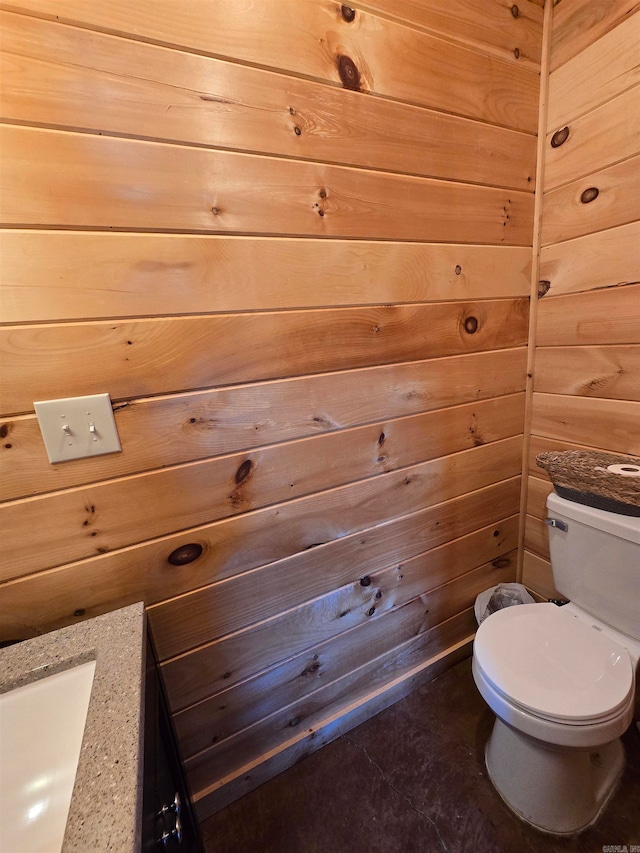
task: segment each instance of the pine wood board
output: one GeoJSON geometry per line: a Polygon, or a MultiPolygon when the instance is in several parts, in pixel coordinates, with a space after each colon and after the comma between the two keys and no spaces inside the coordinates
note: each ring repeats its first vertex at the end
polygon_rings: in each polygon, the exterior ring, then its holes
{"type": "Polygon", "coordinates": [[[440,529],[445,539],[463,535],[476,525],[482,526],[508,516],[516,505],[520,479],[516,477],[390,521],[386,519],[384,493],[373,499],[373,511],[355,512],[359,497],[351,490],[341,491],[335,502],[333,493],[315,495],[283,505],[230,518],[223,521],[36,574],[32,574],[1,586],[3,607],[0,611],[0,639],[23,639],[142,600],[149,605],[266,564],[291,558],[312,573],[321,573],[328,560],[353,560],[353,566],[360,566],[363,574],[388,552],[403,558],[425,549],[440,529]],[[203,548],[202,555],[194,562],[179,567],[168,563],[169,554],[193,542],[203,548]],[[322,540],[325,544],[309,548],[322,540]],[[366,525],[371,518],[374,528],[366,525]]]}
{"type": "Polygon", "coordinates": [[[79,133],[4,125],[0,130],[3,159],[2,179],[4,203],[0,213],[0,223],[13,227],[54,227],[102,229],[286,235],[521,245],[531,244],[533,197],[530,193],[257,155],[79,133]]]}
{"type": "Polygon", "coordinates": [[[636,156],[545,193],[542,220],[542,244],[547,245],[637,221],[640,217],[640,156],[636,156]],[[582,202],[584,192],[598,190],[598,194],[593,201],[582,202]]]}
{"type": "Polygon", "coordinates": [[[549,394],[534,393],[531,431],[539,436],[603,448],[610,452],[640,455],[640,432],[638,428],[640,413],[640,404],[634,402],[549,394]]]}
{"type": "MultiPolygon", "coordinates": [[[[149,608],[148,615],[159,660],[176,656],[308,602],[307,612],[320,614],[322,621],[335,600],[343,610],[358,608],[364,600],[377,610],[397,605],[399,598],[406,600],[448,581],[454,576],[517,546],[517,516],[507,520],[456,540],[456,544],[444,545],[436,552],[399,563],[409,548],[394,548],[374,532],[368,539],[366,551],[371,551],[371,538],[379,540],[378,555],[369,563],[363,563],[364,546],[358,550],[352,562],[343,557],[356,543],[327,550],[325,567],[315,576],[307,567],[309,560],[302,555],[242,574],[226,581],[219,582],[149,608]],[[369,586],[360,585],[363,575],[372,580],[369,586]],[[475,564],[465,563],[475,554],[481,555],[475,564]],[[323,599],[329,595],[330,607],[323,599]]],[[[409,553],[417,553],[425,547],[430,549],[452,537],[452,531],[429,531],[431,538],[411,545],[409,553]]],[[[390,525],[387,532],[392,537],[401,524],[390,525]]],[[[304,621],[312,632],[311,616],[304,621]]]]}
{"type": "Polygon", "coordinates": [[[553,132],[583,114],[608,101],[639,82],[640,68],[638,61],[638,45],[640,41],[640,12],[636,11],[560,67],[549,75],[549,104],[547,118],[547,132],[553,132]]]}
{"type": "Polygon", "coordinates": [[[548,134],[546,142],[544,191],[547,192],[554,188],[601,170],[606,167],[640,154],[640,85],[636,85],[590,112],[569,122],[569,136],[563,144],[554,148],[551,143],[555,131],[548,134]]]}
{"type": "Polygon", "coordinates": [[[621,346],[575,347],[537,347],[534,389],[541,392],[624,400],[640,401],[640,346],[621,346]]]}
{"type": "Polygon", "coordinates": [[[535,140],[534,136],[380,98],[367,98],[356,92],[207,57],[136,42],[21,15],[0,13],[2,32],[2,92],[3,116],[14,123],[43,125],[268,154],[530,190],[535,186],[535,140]]]}
{"type": "Polygon", "coordinates": [[[101,393],[108,388],[113,402],[136,397],[362,367],[522,346],[526,342],[528,301],[521,299],[332,309],[60,324],[11,327],[0,330],[0,352],[6,366],[0,377],[0,411],[9,414],[33,411],[33,401],[101,393]],[[98,375],[94,365],[102,365],[98,375]]]}
{"type": "Polygon", "coordinates": [[[563,597],[554,587],[551,565],[548,559],[545,559],[529,551],[524,551],[524,558],[523,583],[531,590],[539,595],[544,599],[557,598],[563,597]]]}
{"type": "Polygon", "coordinates": [[[551,69],[555,70],[583,51],[640,10],[640,4],[635,0],[609,0],[606,4],[599,0],[565,0],[554,9],[551,60],[551,69]]]}
{"type": "Polygon", "coordinates": [[[620,287],[554,297],[548,296],[540,300],[538,307],[537,346],[579,346],[633,344],[640,344],[640,283],[620,287]]]}
{"type": "Polygon", "coordinates": [[[321,80],[361,91],[471,117],[535,133],[537,110],[538,80],[536,71],[402,25],[359,9],[353,22],[344,20],[340,5],[330,0],[301,4],[296,0],[263,0],[249,4],[235,0],[219,0],[213,7],[203,0],[177,5],[171,1],[132,4],[123,0],[113,0],[105,7],[76,0],[57,2],[54,13],[48,0],[27,0],[2,4],[9,10],[32,12],[38,16],[151,42],[321,80]],[[342,57],[347,57],[349,72],[345,72],[342,57]]]}
{"type": "Polygon", "coordinates": [[[49,464],[36,416],[24,416],[0,422],[0,431],[6,441],[0,445],[0,501],[20,498],[209,457],[322,434],[369,423],[384,422],[461,403],[511,395],[524,390],[526,350],[519,348],[318,375],[153,398],[128,400],[115,405],[115,420],[124,452],[56,465],[49,464]]]}
{"type": "MultiPolygon", "coordinates": [[[[288,470],[285,479],[268,465],[262,470],[259,458],[250,466],[229,465],[226,478],[215,462],[193,463],[175,468],[88,486],[1,505],[0,520],[2,565],[0,579],[8,580],[40,570],[53,567],[227,517],[248,512],[286,499],[291,491],[290,485],[305,469],[288,470]],[[247,474],[244,480],[238,475],[241,470],[247,474]],[[264,488],[263,498],[257,497],[264,488]],[[30,532],[25,542],[25,530],[30,532]]],[[[364,527],[374,523],[374,496],[386,497],[384,514],[379,521],[437,503],[517,474],[519,470],[517,455],[521,448],[522,436],[514,436],[397,471],[382,473],[351,486],[347,485],[331,490],[331,500],[361,494],[364,527]]]]}
{"type": "MultiPolygon", "coordinates": [[[[422,648],[416,648],[415,640],[411,640],[397,649],[391,649],[335,681],[320,687],[313,693],[296,701],[221,742],[184,761],[187,773],[194,788],[199,791],[213,780],[226,776],[249,761],[290,738],[291,730],[300,726],[311,727],[326,714],[327,708],[339,702],[343,703],[359,695],[365,694],[389,682],[398,671],[415,665],[424,653],[422,648]]],[[[475,590],[480,586],[477,577],[481,576],[483,582],[490,585],[500,582],[503,572],[487,565],[472,573],[475,577],[465,576],[466,584],[475,590]]],[[[436,600],[439,596],[437,591],[430,596],[430,604],[437,612],[434,619],[439,620],[442,614],[436,600]]],[[[440,592],[442,596],[448,594],[455,598],[456,592],[449,588],[440,592]]],[[[465,596],[467,605],[469,600],[468,592],[465,596]]],[[[443,608],[445,614],[449,608],[443,608]]]]}
{"type": "MultiPolygon", "coordinates": [[[[407,648],[418,651],[431,631],[440,631],[438,626],[421,633],[424,622],[424,607],[418,597],[406,604],[384,614],[378,619],[370,619],[351,631],[344,632],[273,667],[173,715],[173,720],[182,754],[187,757],[234,734],[315,691],[319,688],[355,670],[368,661],[375,659],[388,650],[407,643],[407,648]],[[357,644],[353,642],[357,631],[357,644]]],[[[468,610],[451,618],[456,622],[468,620],[470,615],[468,610]]],[[[508,565],[503,569],[505,581],[511,576],[508,565]]],[[[473,631],[476,620],[469,628],[473,631]]]]}
{"type": "Polygon", "coordinates": [[[549,549],[548,528],[541,519],[528,515],[526,516],[524,546],[525,550],[543,558],[548,561],[550,560],[549,549]]]}
{"type": "Polygon", "coordinates": [[[507,3],[481,0],[365,0],[359,7],[448,39],[460,42],[483,52],[493,53],[512,63],[538,69],[540,65],[542,34],[542,3],[535,0],[522,0],[518,5],[519,14],[515,16],[507,3]]]}
{"type": "Polygon", "coordinates": [[[563,242],[543,247],[540,254],[539,278],[550,282],[549,296],[640,283],[640,221],[563,242]]]}
{"type": "Polygon", "coordinates": [[[553,492],[553,487],[550,481],[531,476],[528,479],[528,498],[526,511],[528,515],[540,520],[547,518],[546,502],[548,495],[553,492]]]}
{"type": "MultiPolygon", "coordinates": [[[[302,648],[321,642],[328,636],[347,630],[370,619],[369,610],[378,603],[375,597],[371,603],[366,597],[366,587],[354,592],[360,595],[360,604],[356,609],[354,595],[350,590],[337,591],[332,598],[324,598],[326,609],[324,620],[319,613],[313,637],[308,635],[308,621],[314,604],[280,614],[162,663],[161,668],[173,711],[187,707],[300,652],[302,648]]],[[[510,512],[518,505],[518,491],[505,511],[510,512]]],[[[505,510],[494,506],[491,511],[496,516],[505,510]]],[[[386,606],[383,596],[380,606],[383,611],[386,606]]]]}
{"type": "Polygon", "coordinates": [[[0,321],[10,323],[170,315],[440,301],[458,299],[528,297],[531,262],[531,248],[520,247],[363,241],[162,234],[134,234],[23,230],[0,231],[0,321]]]}
{"type": "MultiPolygon", "coordinates": [[[[228,776],[209,785],[203,790],[195,793],[194,800],[199,820],[204,819],[229,804],[362,722],[404,697],[424,683],[470,655],[472,636],[467,634],[442,651],[434,654],[408,672],[398,676],[389,684],[358,699],[346,706],[339,707],[312,729],[307,729],[292,737],[285,743],[256,759],[228,776]]],[[[462,627],[457,637],[465,634],[462,627]]]]}

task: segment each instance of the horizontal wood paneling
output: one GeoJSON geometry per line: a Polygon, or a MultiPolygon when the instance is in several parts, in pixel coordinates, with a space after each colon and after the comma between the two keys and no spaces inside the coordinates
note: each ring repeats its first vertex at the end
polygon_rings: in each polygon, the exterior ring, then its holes
{"type": "MultiPolygon", "coordinates": [[[[369,619],[356,629],[359,639],[355,652],[351,642],[353,631],[344,632],[273,667],[260,674],[184,710],[173,716],[182,753],[189,756],[239,731],[278,710],[304,698],[325,684],[331,683],[396,646],[407,644],[414,650],[410,654],[419,653],[428,637],[433,641],[434,627],[421,633],[424,617],[424,607],[417,598],[407,604],[392,610],[377,619],[369,619]]],[[[472,633],[476,626],[469,621],[470,611],[464,611],[464,615],[451,617],[465,624],[468,633],[472,633]]],[[[441,623],[440,635],[442,643],[450,628],[441,623]]],[[[506,578],[510,576],[509,567],[503,569],[506,578]]]]}
{"type": "MultiPolygon", "coordinates": [[[[549,479],[545,480],[537,477],[530,476],[528,480],[528,511],[530,515],[538,519],[543,519],[547,517],[546,500],[549,494],[553,492],[553,487],[549,479]]],[[[544,469],[537,469],[542,472],[544,469]]]]}
{"type": "Polygon", "coordinates": [[[59,25],[5,12],[0,21],[3,33],[3,115],[8,120],[197,144],[345,164],[529,190],[533,189],[535,168],[535,137],[379,98],[366,98],[357,93],[209,58],[59,25]],[[108,87],[109,101],[100,97],[108,87]]]}
{"type": "Polygon", "coordinates": [[[158,230],[424,240],[521,245],[529,243],[533,200],[530,193],[288,160],[127,139],[5,126],[0,131],[4,162],[2,176],[5,200],[0,216],[2,223],[16,227],[49,225],[109,229],[158,230]],[[123,169],[129,175],[123,184],[123,169]]]}
{"type": "Polygon", "coordinates": [[[524,546],[526,550],[548,561],[550,560],[549,549],[548,529],[542,520],[527,514],[525,522],[525,527],[524,546]]]}
{"type": "MultiPolygon", "coordinates": [[[[391,413],[397,418],[469,401],[480,401],[524,390],[526,351],[520,348],[335,373],[145,399],[133,399],[115,405],[115,421],[125,452],[53,466],[48,462],[36,416],[23,416],[0,423],[6,442],[0,446],[0,499],[7,500],[218,455],[342,429],[382,420],[391,413]]],[[[473,440],[487,440],[476,427],[473,440]]],[[[386,427],[383,421],[377,437],[386,427]]]]}
{"type": "Polygon", "coordinates": [[[247,13],[246,4],[237,0],[219,0],[213,8],[203,0],[195,0],[179,7],[169,0],[147,6],[114,0],[104,9],[76,0],[57,2],[55,14],[46,0],[23,0],[3,4],[8,9],[33,11],[39,15],[96,29],[236,60],[342,85],[339,57],[348,57],[356,71],[345,76],[348,88],[352,88],[516,128],[536,132],[538,81],[535,71],[424,33],[359,10],[353,23],[343,19],[340,4],[327,0],[301,5],[295,0],[262,0],[247,13]]]}
{"type": "Polygon", "coordinates": [[[538,308],[537,346],[558,346],[632,344],[640,344],[640,284],[558,297],[545,297],[540,302],[538,308]]]}
{"type": "Polygon", "coordinates": [[[476,525],[484,526],[511,514],[518,503],[519,481],[516,477],[391,521],[385,521],[384,490],[373,502],[377,507],[371,517],[366,512],[366,498],[358,497],[352,489],[315,495],[272,508],[237,516],[192,530],[19,579],[2,587],[3,607],[0,611],[0,639],[31,637],[33,630],[52,630],[83,618],[100,614],[131,601],[143,600],[149,605],[277,560],[292,559],[311,576],[322,572],[328,561],[347,564],[364,575],[372,567],[383,565],[389,553],[401,560],[446,540],[462,536],[476,525]],[[179,567],[167,563],[170,553],[192,542],[202,546],[202,555],[194,562],[179,567]],[[366,528],[370,518],[377,527],[366,528]]]}
{"type": "MultiPolygon", "coordinates": [[[[173,709],[184,708],[257,673],[263,667],[270,666],[298,652],[307,640],[307,613],[303,610],[296,615],[283,613],[190,652],[167,661],[161,667],[173,709]]],[[[466,524],[485,524],[505,518],[518,506],[519,478],[494,485],[491,495],[487,489],[466,495],[456,503],[452,501],[438,507],[429,525],[438,527],[461,512],[469,514],[466,524]]],[[[338,596],[331,607],[331,618],[324,623],[319,622],[311,644],[322,642],[328,637],[366,621],[371,604],[347,612],[338,596]]],[[[349,589],[343,600],[348,604],[350,593],[349,589]]]]}
{"type": "Polygon", "coordinates": [[[551,74],[549,80],[549,97],[547,119],[547,131],[552,132],[572,119],[604,103],[639,82],[639,69],[637,51],[640,40],[640,12],[636,11],[610,31],[581,51],[551,74]]]}
{"type": "Polygon", "coordinates": [[[604,346],[599,347],[539,347],[536,356],[535,390],[542,392],[615,399],[640,401],[640,346],[604,346]]]}
{"type": "Polygon", "coordinates": [[[570,136],[559,148],[553,148],[548,138],[544,150],[544,194],[541,227],[542,242],[539,278],[550,285],[549,292],[536,306],[534,390],[530,414],[528,464],[530,474],[526,510],[523,582],[542,596],[556,596],[549,560],[548,536],[544,523],[544,498],[551,487],[546,473],[535,465],[535,456],[544,451],[591,450],[640,455],[640,392],[638,384],[640,319],[640,210],[637,204],[640,140],[640,98],[638,54],[640,13],[637,3],[565,1],[553,9],[552,52],[547,129],[550,134],[566,125],[570,136]],[[593,200],[581,194],[592,188],[593,200]]]}
{"type": "Polygon", "coordinates": [[[420,662],[407,671],[402,672],[383,686],[356,699],[345,707],[343,703],[327,711],[327,715],[311,728],[307,728],[291,737],[277,748],[254,759],[222,779],[212,781],[202,790],[194,793],[194,803],[199,820],[204,819],[330,742],[355,726],[378,713],[471,654],[473,625],[469,609],[460,618],[455,617],[433,630],[420,662]]]}
{"type": "MultiPolygon", "coordinates": [[[[288,497],[299,469],[291,468],[283,481],[277,469],[267,469],[262,477],[260,460],[256,455],[245,479],[238,479],[239,460],[222,458],[220,465],[226,472],[212,470],[217,462],[208,461],[71,490],[5,504],[0,515],[2,565],[0,575],[4,580],[125,546],[129,544],[248,511],[288,497]],[[27,525],[31,532],[28,543],[24,539],[22,525],[27,525]]],[[[351,487],[351,499],[359,490],[372,519],[374,494],[386,495],[385,517],[400,515],[519,473],[518,454],[521,448],[521,437],[516,436],[373,478],[351,487]],[[393,508],[387,505],[391,493],[395,496],[393,508]]]]}
{"type": "Polygon", "coordinates": [[[533,412],[531,423],[531,431],[536,434],[574,443],[607,448],[612,452],[640,455],[640,431],[638,427],[640,415],[640,404],[633,402],[551,394],[534,393],[533,412]]]}
{"type": "Polygon", "coordinates": [[[523,583],[529,588],[536,591],[545,598],[562,598],[562,594],[554,588],[551,566],[549,560],[539,556],[529,551],[525,550],[524,554],[523,575],[523,583]]]}
{"type": "Polygon", "coordinates": [[[547,138],[544,185],[546,192],[563,183],[571,181],[636,155],[640,152],[640,86],[636,85],[592,111],[581,117],[570,121],[568,138],[563,144],[555,148],[551,145],[552,133],[547,138]]]}
{"type": "Polygon", "coordinates": [[[513,14],[508,4],[483,0],[367,0],[358,6],[399,20],[411,26],[422,28],[450,39],[454,35],[455,39],[485,51],[493,49],[504,59],[537,68],[540,64],[542,35],[542,3],[535,0],[524,0],[518,4],[519,15],[513,14]],[[519,52],[518,58],[513,54],[517,47],[519,52]]]}
{"type": "Polygon", "coordinates": [[[7,274],[0,283],[0,317],[4,323],[103,318],[268,310],[384,303],[400,303],[528,296],[532,252],[526,247],[487,246],[300,239],[162,234],[96,234],[88,232],[17,231],[0,232],[0,251],[7,274]]]}
{"type": "Polygon", "coordinates": [[[576,239],[543,247],[541,251],[539,278],[550,282],[550,296],[636,283],[640,283],[640,221],[585,236],[576,239]]]}
{"type": "Polygon", "coordinates": [[[553,37],[551,47],[551,69],[553,70],[565,63],[640,10],[640,4],[634,0],[612,0],[604,4],[600,0],[565,0],[554,9],[553,22],[553,37]]]}
{"type": "Polygon", "coordinates": [[[551,191],[545,195],[541,236],[544,245],[578,237],[635,221],[640,219],[640,157],[637,156],[596,172],[551,191]],[[598,196],[590,202],[582,201],[585,190],[598,189],[598,196]]]}
{"type": "MultiPolygon", "coordinates": [[[[430,537],[412,537],[411,545],[390,550],[389,544],[380,540],[377,555],[365,563],[360,558],[347,562],[336,554],[337,548],[329,549],[325,570],[309,578],[308,562],[301,555],[251,571],[151,607],[149,615],[159,658],[163,660],[268,618],[273,612],[283,612],[320,596],[335,596],[334,591],[348,585],[356,606],[363,596],[377,608],[384,596],[384,607],[396,606],[400,600],[405,601],[452,578],[454,569],[458,575],[517,545],[517,515],[458,540],[459,546],[449,543],[428,558],[414,558],[398,566],[409,546],[413,555],[422,547],[430,548],[452,536],[453,531],[428,530],[430,537]],[[363,571],[373,584],[359,589],[363,571]]],[[[327,613],[326,603],[313,603],[308,606],[316,613],[327,613]]],[[[394,524],[387,532],[394,537],[394,524]]],[[[369,538],[378,538],[373,530],[369,538]]]]}
{"type": "Polygon", "coordinates": [[[200,816],[220,807],[470,653],[474,596],[489,584],[515,576],[516,518],[522,466],[523,415],[542,3],[468,0],[372,0],[351,10],[334,0],[239,0],[89,4],[76,0],[3,2],[2,79],[2,377],[2,532],[0,635],[10,641],[69,624],[139,599],[147,604],[173,711],[183,722],[183,751],[208,756],[190,775],[200,816]],[[33,401],[109,391],[122,441],[121,454],[49,465],[33,413],[33,401]],[[213,704],[220,695],[231,699],[225,713],[213,704]],[[259,691],[271,679],[268,710],[259,691]],[[295,675],[297,665],[325,679],[295,675]]]}
{"type": "MultiPolygon", "coordinates": [[[[405,642],[407,637],[416,637],[424,629],[425,605],[418,597],[402,604],[396,599],[393,609],[383,614],[384,630],[379,630],[379,621],[368,619],[356,628],[360,641],[355,650],[351,642],[351,630],[342,633],[261,673],[220,692],[176,714],[175,719],[178,737],[185,757],[192,755],[304,697],[318,688],[339,678],[390,649],[405,642]]],[[[478,533],[421,556],[402,565],[402,573],[406,578],[411,566],[417,568],[429,559],[428,574],[431,589],[436,589],[438,577],[447,582],[446,572],[455,568],[459,576],[465,572],[464,564],[451,560],[453,547],[459,552],[464,543],[473,549],[478,533]]],[[[511,580],[516,562],[503,553],[502,559],[493,561],[501,571],[501,581],[511,580]]],[[[376,576],[374,582],[378,586],[382,579],[376,576]]],[[[430,597],[429,610],[433,603],[430,597]]]]}
{"type": "MultiPolygon", "coordinates": [[[[353,631],[352,637],[357,637],[356,631],[367,622],[378,619],[383,622],[392,605],[384,596],[376,600],[377,587],[363,587],[358,583],[283,614],[278,619],[279,631],[273,620],[263,622],[162,665],[162,670],[171,700],[176,709],[186,707],[287,658],[304,648],[308,650],[342,632],[353,631]],[[237,655],[242,640],[248,650],[247,642],[253,640],[250,656],[237,655]]],[[[436,624],[446,617],[446,613],[454,613],[472,605],[478,593],[492,584],[487,582],[487,572],[499,583],[512,563],[510,558],[508,564],[498,568],[490,564],[476,571],[471,577],[467,574],[446,591],[455,595],[436,596],[433,609],[426,606],[426,601],[420,601],[423,630],[436,624]],[[443,603],[444,611],[437,607],[438,600],[443,603]]]]}
{"type": "Polygon", "coordinates": [[[113,400],[174,391],[413,360],[522,345],[526,341],[528,302],[524,300],[490,301],[332,309],[315,312],[304,311],[145,320],[14,327],[0,331],[0,351],[7,365],[0,378],[0,411],[8,413],[32,411],[34,400],[98,393],[108,386],[113,400]],[[73,364],[68,364],[69,350],[75,353],[73,364]],[[247,347],[239,347],[239,341],[247,341],[247,347]],[[97,376],[94,364],[102,365],[97,376]]]}
{"type": "MultiPolygon", "coordinates": [[[[389,668],[393,670],[398,666],[397,651],[394,650],[355,669],[346,676],[319,688],[316,692],[295,702],[224,741],[215,745],[186,761],[186,766],[195,790],[205,787],[208,778],[222,778],[244,763],[261,750],[268,751],[290,737],[291,729],[300,725],[313,726],[319,715],[326,713],[325,709],[338,701],[344,702],[355,694],[366,693],[389,681],[389,668]]],[[[428,599],[436,614],[433,618],[437,620],[450,608],[452,599],[464,596],[465,604],[470,600],[469,589],[478,589],[478,575],[490,586],[492,581],[499,583],[504,573],[501,569],[485,566],[464,578],[466,589],[462,590],[460,582],[445,590],[436,590],[428,599]]],[[[433,624],[430,619],[424,619],[428,626],[433,624]]]]}

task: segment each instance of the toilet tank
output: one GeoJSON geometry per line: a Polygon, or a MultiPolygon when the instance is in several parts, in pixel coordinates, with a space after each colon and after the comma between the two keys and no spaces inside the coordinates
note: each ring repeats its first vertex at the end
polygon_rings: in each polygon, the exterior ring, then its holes
{"type": "Polygon", "coordinates": [[[556,589],[580,608],[625,634],[640,641],[640,518],[626,516],[601,510],[566,500],[553,493],[547,499],[548,517],[565,523],[566,531],[558,527],[549,527],[549,540],[553,576],[556,589]]]}

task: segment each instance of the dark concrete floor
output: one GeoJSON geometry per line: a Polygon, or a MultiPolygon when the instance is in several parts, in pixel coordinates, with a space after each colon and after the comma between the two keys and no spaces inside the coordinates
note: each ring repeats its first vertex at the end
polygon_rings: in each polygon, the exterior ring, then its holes
{"type": "Polygon", "coordinates": [[[634,723],[624,737],[627,765],[621,784],[597,823],[577,837],[558,838],[540,833],[517,819],[502,802],[486,775],[483,752],[494,718],[477,692],[471,674],[471,661],[466,660],[404,699],[202,823],[206,853],[414,853],[502,853],[571,852],[600,853],[607,845],[640,849],[640,734],[634,723]]]}

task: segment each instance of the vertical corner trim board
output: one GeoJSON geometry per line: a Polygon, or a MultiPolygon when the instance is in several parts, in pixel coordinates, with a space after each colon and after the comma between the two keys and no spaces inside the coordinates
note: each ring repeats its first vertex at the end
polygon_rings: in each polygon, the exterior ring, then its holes
{"type": "MultiPolygon", "coordinates": [[[[146,605],[201,817],[220,807],[468,654],[476,592],[515,573],[532,254],[542,2],[369,0],[352,9],[332,0],[261,0],[248,7],[244,0],[87,3],[70,0],[5,0],[1,5],[2,250],[0,255],[2,391],[0,523],[8,556],[0,571],[1,638],[20,639],[142,599],[146,605]],[[115,455],[50,466],[43,452],[33,401],[108,391],[124,448],[115,455]],[[214,698],[225,694],[234,713],[221,714],[214,698]],[[220,743],[205,742],[209,725],[219,727],[220,743]],[[275,677],[267,711],[259,697],[275,677]],[[291,673],[311,672],[301,691],[291,673]]],[[[569,293],[583,286],[549,248],[558,275],[550,294],[569,293]]],[[[564,361],[600,372],[612,360],[592,350],[564,361]]],[[[629,203],[603,226],[630,241],[629,203]]],[[[586,238],[578,225],[570,235],[600,252],[599,218],[586,238]]],[[[607,383],[608,393],[630,396],[624,379],[607,383]]],[[[590,289],[610,280],[595,263],[590,289]]],[[[628,281],[630,272],[621,262],[609,275],[628,281]]],[[[539,504],[546,483],[540,478],[530,492],[539,504]]],[[[620,349],[615,362],[628,367],[634,354],[620,349]]],[[[621,169],[617,160],[597,163],[597,171],[621,169]]]]}

